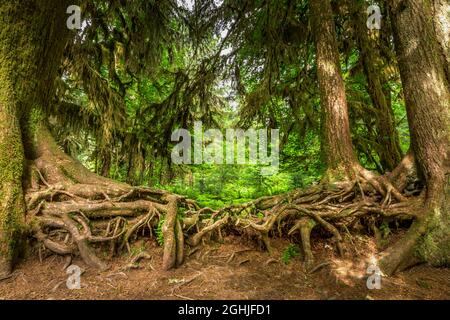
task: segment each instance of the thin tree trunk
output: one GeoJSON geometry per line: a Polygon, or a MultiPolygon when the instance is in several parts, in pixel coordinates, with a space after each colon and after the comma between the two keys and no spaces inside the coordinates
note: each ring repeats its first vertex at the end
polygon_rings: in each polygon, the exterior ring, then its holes
{"type": "Polygon", "coordinates": [[[313,29],[315,34],[317,73],[323,116],[322,131],[322,151],[328,170],[326,175],[326,179],[331,181],[336,180],[344,180],[353,176],[353,166],[357,161],[353,151],[349,125],[348,110],[344,82],[341,74],[338,49],[335,32],[335,28],[330,0],[316,0],[310,2],[310,7],[312,18],[313,29]]]}
{"type": "Polygon", "coordinates": [[[102,147],[101,156],[102,165],[101,168],[101,175],[108,178],[110,176],[111,160],[111,152],[109,152],[103,148],[102,147]]]}
{"type": "Polygon", "coordinates": [[[135,158],[136,156],[134,151],[133,151],[129,153],[128,158],[127,173],[126,182],[131,185],[135,185],[136,183],[136,174],[135,163],[136,159],[135,158]]]}
{"type": "MultiPolygon", "coordinates": [[[[385,90],[383,90],[382,81],[379,73],[381,69],[376,67],[381,58],[373,44],[368,34],[368,29],[366,26],[366,18],[365,7],[355,0],[353,2],[353,8],[354,33],[357,40],[364,69],[365,74],[367,79],[368,91],[377,114],[376,113],[377,145],[380,147],[376,150],[380,158],[380,162],[384,170],[392,171],[402,160],[402,153],[398,133],[396,129],[393,111],[390,104],[390,100],[387,99],[385,90]]],[[[387,94],[391,94],[388,90],[387,94]]]]}

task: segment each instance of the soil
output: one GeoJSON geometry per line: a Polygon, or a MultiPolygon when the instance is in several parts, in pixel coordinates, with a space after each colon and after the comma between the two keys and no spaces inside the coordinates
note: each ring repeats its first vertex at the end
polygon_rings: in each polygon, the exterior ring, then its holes
{"type": "Polygon", "coordinates": [[[347,246],[345,258],[339,259],[335,256],[331,240],[317,238],[312,241],[317,265],[322,266],[312,273],[306,272],[302,264],[301,254],[290,259],[286,264],[281,257],[290,243],[287,239],[273,239],[274,253],[272,257],[253,243],[243,243],[235,236],[227,236],[221,244],[208,244],[191,253],[182,266],[169,271],[162,271],[162,248],[154,241],[142,241],[135,243],[130,253],[109,260],[110,269],[102,272],[89,268],[79,259],[75,259],[71,262],[82,269],[80,289],[68,289],[66,283],[69,276],[64,268],[68,265],[68,259],[57,255],[41,254],[41,262],[37,252],[33,252],[18,266],[11,277],[0,282],[0,299],[39,299],[43,300],[64,299],[253,299],[323,299],[327,300],[346,299],[439,299],[450,300],[450,268],[435,268],[424,265],[417,266],[391,277],[382,277],[380,289],[368,289],[366,284],[368,279],[367,266],[376,247],[373,238],[366,236],[352,236],[351,246],[347,246]],[[132,257],[143,250],[152,258],[140,260],[138,268],[126,268],[132,257]]]}

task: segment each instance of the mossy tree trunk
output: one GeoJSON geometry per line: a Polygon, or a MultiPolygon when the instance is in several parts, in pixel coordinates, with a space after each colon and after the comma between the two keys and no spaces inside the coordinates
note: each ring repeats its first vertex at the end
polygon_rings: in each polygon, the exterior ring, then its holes
{"type": "Polygon", "coordinates": [[[381,265],[386,273],[391,274],[396,270],[407,266],[416,259],[423,260],[436,264],[450,264],[450,228],[448,206],[448,193],[449,155],[450,101],[449,85],[446,78],[445,61],[440,49],[433,26],[432,13],[432,5],[429,1],[421,0],[389,1],[391,19],[393,24],[395,43],[401,78],[403,85],[408,118],[411,134],[411,143],[419,173],[426,184],[426,191],[424,205],[419,216],[403,239],[387,251],[385,256],[381,261],[381,265]]]}
{"type": "MultiPolygon", "coordinates": [[[[21,135],[19,122],[15,105],[10,103],[12,96],[1,89],[0,104],[0,279],[10,273],[12,264],[16,259],[20,251],[23,228],[24,216],[24,207],[22,185],[22,180],[24,157],[24,152],[21,139],[21,135]]],[[[2,78],[0,76],[0,82],[4,83],[2,78]]]]}
{"type": "Polygon", "coordinates": [[[23,197],[22,182],[25,159],[25,155],[32,155],[31,148],[33,129],[30,119],[31,111],[35,108],[41,108],[47,105],[54,94],[54,81],[59,65],[69,32],[66,27],[66,9],[70,1],[36,0],[12,0],[0,2],[0,156],[0,277],[7,275],[11,270],[11,266],[19,255],[22,247],[20,243],[23,239],[25,212],[23,197]]]}
{"type": "Polygon", "coordinates": [[[106,150],[102,149],[100,153],[101,157],[101,167],[100,174],[104,177],[109,177],[110,173],[111,163],[111,152],[109,152],[106,150]]]}
{"type": "Polygon", "coordinates": [[[380,73],[381,67],[381,55],[368,34],[369,30],[366,25],[366,6],[355,0],[352,3],[354,34],[357,41],[364,70],[367,81],[367,88],[373,104],[375,112],[376,128],[377,132],[376,147],[377,154],[379,155],[381,165],[385,171],[391,171],[402,161],[402,154],[399,137],[396,127],[394,114],[388,97],[391,91],[383,89],[383,82],[380,73]]]}

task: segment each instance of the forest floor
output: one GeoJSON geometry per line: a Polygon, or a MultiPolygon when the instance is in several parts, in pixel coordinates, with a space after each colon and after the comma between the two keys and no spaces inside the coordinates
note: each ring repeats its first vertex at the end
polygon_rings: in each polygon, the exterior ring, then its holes
{"type": "Polygon", "coordinates": [[[441,299],[450,300],[450,268],[435,268],[423,265],[414,267],[395,276],[381,279],[381,289],[368,289],[366,285],[367,278],[365,258],[372,254],[370,249],[375,247],[373,238],[362,236],[353,237],[352,252],[346,259],[337,259],[331,248],[331,241],[324,239],[314,239],[313,250],[318,265],[322,260],[331,262],[311,274],[304,271],[300,256],[294,257],[287,264],[282,261],[282,253],[290,243],[286,239],[273,239],[274,257],[259,249],[250,243],[246,244],[231,235],[225,238],[222,244],[204,246],[189,256],[181,267],[170,271],[161,271],[162,257],[162,248],[152,241],[138,243],[139,248],[144,249],[153,258],[146,260],[141,260],[139,269],[124,269],[130,260],[130,254],[109,261],[110,269],[102,272],[87,268],[81,260],[75,259],[72,263],[80,266],[84,271],[81,277],[81,289],[69,290],[66,285],[68,275],[64,269],[68,261],[61,256],[51,255],[40,260],[34,252],[18,266],[12,277],[0,282],[0,299],[180,299],[367,299],[441,299]]]}

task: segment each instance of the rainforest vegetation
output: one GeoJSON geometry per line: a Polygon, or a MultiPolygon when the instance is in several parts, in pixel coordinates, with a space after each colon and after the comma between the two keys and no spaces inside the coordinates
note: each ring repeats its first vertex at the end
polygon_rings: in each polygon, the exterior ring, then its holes
{"type": "Polygon", "coordinates": [[[315,266],[312,231],[319,229],[322,235],[333,239],[335,255],[346,255],[343,233],[364,232],[375,237],[386,227],[398,225],[405,229],[403,236],[376,255],[383,274],[391,275],[419,262],[448,267],[450,260],[449,186],[450,88],[450,10],[446,0],[380,0],[376,4],[380,11],[378,28],[369,27],[371,2],[362,0],[159,0],[0,0],[0,278],[8,277],[30,248],[38,245],[55,254],[80,256],[89,267],[108,269],[108,260],[99,251],[107,249],[111,257],[130,250],[137,238],[157,238],[164,250],[162,268],[168,270],[183,264],[192,248],[219,241],[229,233],[262,244],[261,249],[273,254],[272,239],[286,236],[301,249],[307,269],[315,266]],[[277,174],[261,176],[260,165],[174,164],[170,156],[175,143],[170,137],[177,128],[192,130],[197,120],[206,128],[280,129],[280,165],[277,174]],[[71,6],[80,6],[80,28],[69,28],[70,19],[76,22],[77,11],[66,10],[71,6]]]}

